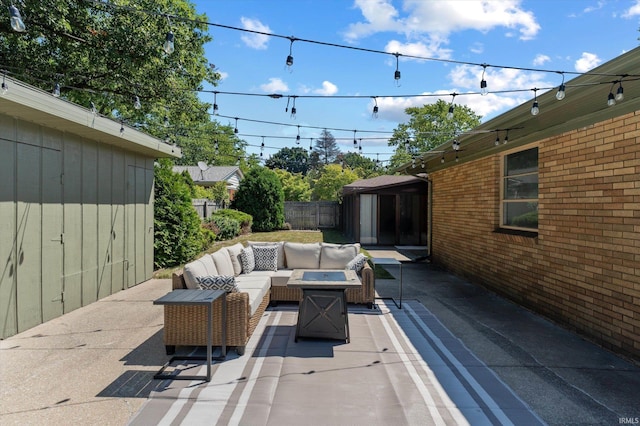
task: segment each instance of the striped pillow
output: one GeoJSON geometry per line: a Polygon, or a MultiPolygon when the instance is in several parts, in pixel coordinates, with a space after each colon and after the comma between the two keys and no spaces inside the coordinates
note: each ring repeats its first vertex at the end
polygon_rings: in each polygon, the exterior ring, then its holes
{"type": "Polygon", "coordinates": [[[222,290],[228,293],[233,292],[238,292],[239,289],[235,281],[235,276],[228,276],[220,275],[218,276],[206,276],[196,277],[198,284],[198,289],[209,290],[222,290]]]}

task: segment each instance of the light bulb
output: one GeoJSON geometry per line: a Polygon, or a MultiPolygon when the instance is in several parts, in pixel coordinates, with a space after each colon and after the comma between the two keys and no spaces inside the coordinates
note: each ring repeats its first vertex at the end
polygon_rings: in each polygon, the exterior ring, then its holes
{"type": "Polygon", "coordinates": [[[487,84],[486,80],[482,79],[480,85],[481,91],[481,95],[484,96],[488,94],[487,84]]]}
{"type": "Polygon", "coordinates": [[[218,114],[219,110],[218,104],[214,103],[213,108],[213,114],[216,115],[218,114]]]}
{"type": "Polygon", "coordinates": [[[539,108],[538,101],[534,101],[531,109],[531,113],[534,117],[535,116],[539,114],[539,108]]]}
{"type": "Polygon", "coordinates": [[[141,109],[141,103],[139,98],[136,94],[133,107],[137,110],[141,109]]]}
{"type": "Polygon", "coordinates": [[[10,16],[10,20],[12,29],[17,32],[23,32],[27,29],[21,17],[19,10],[13,5],[9,6],[10,16]]]}
{"type": "Polygon", "coordinates": [[[163,50],[168,54],[169,54],[173,53],[175,49],[174,42],[174,35],[172,31],[169,31],[166,36],[166,39],[163,45],[163,50]]]}
{"type": "Polygon", "coordinates": [[[616,101],[619,102],[625,99],[624,98],[623,88],[620,84],[616,93],[615,98],[616,101]]]}
{"type": "Polygon", "coordinates": [[[614,106],[616,103],[615,97],[611,91],[608,96],[607,105],[610,106],[614,106]]]}
{"type": "Polygon", "coordinates": [[[8,92],[9,88],[8,84],[7,83],[3,81],[1,87],[1,91],[3,96],[4,95],[8,92]]]}
{"type": "Polygon", "coordinates": [[[558,89],[557,93],[556,94],[556,99],[559,101],[564,99],[565,97],[565,85],[563,84],[561,84],[558,89]]]}
{"type": "Polygon", "coordinates": [[[495,146],[499,146],[500,142],[499,136],[498,134],[494,143],[495,146]]]}
{"type": "Polygon", "coordinates": [[[450,120],[453,119],[454,113],[454,109],[453,105],[450,105],[448,112],[446,116],[446,118],[450,120]]]}
{"type": "Polygon", "coordinates": [[[286,59],[286,66],[291,67],[293,64],[293,57],[292,55],[288,55],[286,59]]]}
{"type": "Polygon", "coordinates": [[[60,91],[60,87],[59,83],[55,83],[52,93],[53,96],[55,97],[59,97],[61,93],[60,91]]]}

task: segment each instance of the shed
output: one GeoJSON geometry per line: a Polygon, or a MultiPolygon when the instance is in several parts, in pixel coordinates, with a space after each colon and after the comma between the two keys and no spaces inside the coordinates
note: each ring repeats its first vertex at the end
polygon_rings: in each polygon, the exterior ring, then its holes
{"type": "Polygon", "coordinates": [[[343,219],[345,235],[364,244],[381,245],[428,246],[428,221],[423,212],[427,211],[428,201],[428,184],[426,180],[412,176],[402,176],[384,175],[372,178],[356,181],[343,187],[343,219]]]}
{"type": "Polygon", "coordinates": [[[244,177],[242,172],[238,166],[174,166],[173,171],[177,173],[181,173],[185,170],[190,176],[195,184],[205,187],[209,187],[218,182],[225,182],[229,193],[230,200],[233,200],[235,194],[238,189],[240,182],[244,177]]]}
{"type": "Polygon", "coordinates": [[[180,157],[180,150],[152,137],[6,76],[7,92],[0,94],[0,189],[0,316],[0,337],[5,338],[151,278],[153,271],[153,201],[154,159],[161,157],[180,157]]]}

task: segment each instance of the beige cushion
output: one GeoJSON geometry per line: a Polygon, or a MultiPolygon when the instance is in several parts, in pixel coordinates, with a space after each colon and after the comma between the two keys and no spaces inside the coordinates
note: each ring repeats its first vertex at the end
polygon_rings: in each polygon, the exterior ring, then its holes
{"type": "Polygon", "coordinates": [[[212,257],[219,275],[235,276],[234,268],[227,250],[221,249],[211,254],[211,258],[212,257]]]}
{"type": "Polygon", "coordinates": [[[318,243],[300,243],[284,242],[284,250],[288,269],[318,269],[320,266],[320,261],[321,245],[318,243]]]}
{"type": "Polygon", "coordinates": [[[183,274],[187,288],[192,289],[198,289],[198,284],[197,277],[220,275],[219,274],[213,259],[210,254],[207,254],[198,259],[185,265],[183,274]]]}
{"type": "Polygon", "coordinates": [[[356,257],[360,250],[360,246],[358,243],[341,245],[337,244],[322,243],[321,246],[322,247],[320,259],[320,269],[345,269],[348,263],[356,257]]]}
{"type": "Polygon", "coordinates": [[[237,276],[242,273],[242,267],[241,262],[239,257],[242,251],[243,247],[242,243],[238,243],[226,248],[233,266],[234,271],[234,275],[237,276]]]}
{"type": "Polygon", "coordinates": [[[278,245],[278,260],[277,269],[285,269],[285,261],[284,242],[280,241],[281,242],[263,242],[247,241],[248,246],[265,245],[278,245]]]}
{"type": "Polygon", "coordinates": [[[271,285],[272,287],[277,286],[286,286],[291,275],[293,271],[285,269],[286,270],[279,270],[276,272],[274,272],[271,278],[271,285]]]}

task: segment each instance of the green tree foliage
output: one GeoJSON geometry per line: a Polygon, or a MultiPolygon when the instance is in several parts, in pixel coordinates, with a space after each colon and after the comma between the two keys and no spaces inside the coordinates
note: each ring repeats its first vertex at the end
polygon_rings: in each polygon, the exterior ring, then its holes
{"type": "Polygon", "coordinates": [[[290,173],[299,173],[306,175],[308,168],[309,155],[306,149],[299,147],[290,148],[286,147],[281,149],[265,162],[265,166],[271,169],[279,169],[284,170],[290,173]]]}
{"type": "Polygon", "coordinates": [[[311,200],[311,188],[309,182],[299,173],[293,174],[285,170],[276,169],[274,170],[281,182],[284,194],[284,201],[293,201],[306,202],[311,200]]]}
{"type": "Polygon", "coordinates": [[[254,167],[248,171],[244,178],[240,183],[239,187],[231,206],[233,208],[249,214],[253,217],[253,227],[254,231],[267,232],[280,229],[284,226],[284,193],[279,179],[275,172],[265,167],[254,167]]]}
{"type": "Polygon", "coordinates": [[[160,159],[155,168],[154,207],[155,211],[154,218],[154,265],[159,268],[174,266],[192,260],[207,244],[207,236],[202,229],[200,219],[191,202],[191,190],[183,175],[173,173],[171,161],[166,159],[160,159]]]}
{"type": "Polygon", "coordinates": [[[18,33],[11,30],[8,18],[0,21],[0,66],[17,78],[48,91],[57,83],[61,86],[61,97],[87,107],[93,103],[99,113],[123,121],[157,137],[174,139],[175,135],[187,135],[189,130],[209,121],[208,106],[200,101],[194,91],[205,81],[216,84],[220,76],[207,61],[204,52],[204,45],[212,39],[207,33],[206,16],[196,14],[194,5],[188,0],[120,0],[116,2],[105,2],[54,0],[26,0],[17,2],[25,22],[26,32],[18,33]],[[175,51],[169,55],[161,47],[169,31],[174,33],[175,51]],[[140,101],[140,109],[133,107],[136,96],[140,101]],[[183,17],[188,19],[167,19],[166,15],[183,17]]]}
{"type": "Polygon", "coordinates": [[[335,163],[338,156],[341,152],[338,147],[335,139],[333,135],[328,130],[323,130],[320,137],[315,141],[315,145],[312,152],[317,154],[320,162],[325,165],[335,163]]]}
{"type": "Polygon", "coordinates": [[[433,104],[428,104],[421,107],[411,107],[404,110],[410,117],[409,122],[400,124],[395,130],[388,143],[389,146],[396,146],[396,150],[390,161],[390,167],[397,167],[409,161],[414,157],[452,139],[457,135],[477,127],[480,123],[481,117],[466,106],[454,105],[454,115],[452,119],[446,118],[450,105],[442,99],[433,104]]]}
{"type": "Polygon", "coordinates": [[[340,201],[341,199],[342,187],[359,179],[359,176],[354,172],[347,168],[343,169],[340,165],[335,164],[331,164],[324,167],[320,176],[315,182],[313,190],[313,199],[320,201],[340,201]]]}
{"type": "Polygon", "coordinates": [[[357,153],[349,153],[351,152],[340,155],[339,159],[344,166],[353,170],[359,177],[364,179],[379,176],[385,172],[384,168],[377,162],[361,155],[357,153]]]}

